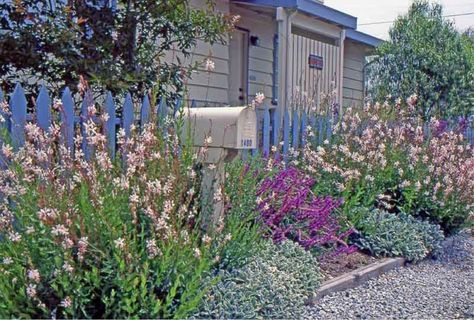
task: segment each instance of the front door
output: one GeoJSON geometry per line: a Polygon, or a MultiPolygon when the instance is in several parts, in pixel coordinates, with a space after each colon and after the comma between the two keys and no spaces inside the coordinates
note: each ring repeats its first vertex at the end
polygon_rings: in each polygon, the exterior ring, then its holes
{"type": "Polygon", "coordinates": [[[249,32],[242,29],[237,29],[231,34],[231,38],[229,46],[229,104],[232,106],[239,106],[248,104],[248,64],[249,32]]]}

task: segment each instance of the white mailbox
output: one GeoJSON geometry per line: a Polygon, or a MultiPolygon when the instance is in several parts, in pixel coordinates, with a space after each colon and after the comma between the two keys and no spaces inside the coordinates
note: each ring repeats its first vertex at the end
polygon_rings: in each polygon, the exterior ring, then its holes
{"type": "Polygon", "coordinates": [[[217,225],[220,216],[222,217],[224,210],[224,204],[222,200],[216,200],[213,196],[224,183],[225,179],[225,163],[231,160],[238,155],[238,151],[244,149],[252,149],[256,147],[257,141],[257,118],[255,109],[248,107],[210,107],[208,108],[186,108],[184,117],[185,125],[181,133],[184,139],[190,133],[194,146],[199,148],[207,145],[207,150],[205,156],[201,161],[205,164],[214,164],[212,165],[204,165],[202,173],[201,200],[203,208],[210,207],[207,205],[212,204],[213,209],[213,213],[202,220],[203,226],[206,229],[217,225]]]}
{"type": "Polygon", "coordinates": [[[198,147],[206,145],[212,148],[237,149],[252,149],[256,147],[257,139],[257,118],[255,110],[249,107],[211,107],[207,108],[188,108],[185,113],[186,125],[183,131],[183,135],[187,133],[187,126],[191,125],[191,135],[194,140],[194,145],[198,147]],[[210,136],[212,138],[210,143],[206,143],[205,139],[210,136]]]}

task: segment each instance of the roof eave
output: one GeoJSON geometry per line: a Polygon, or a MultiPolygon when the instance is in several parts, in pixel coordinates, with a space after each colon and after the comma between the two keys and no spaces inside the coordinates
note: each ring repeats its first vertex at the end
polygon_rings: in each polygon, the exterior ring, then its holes
{"type": "Polygon", "coordinates": [[[339,25],[345,28],[355,29],[357,25],[357,18],[332,8],[331,8],[313,0],[270,0],[235,0],[233,2],[259,6],[292,8],[320,19],[331,23],[339,25]]]}
{"type": "Polygon", "coordinates": [[[376,47],[380,45],[380,44],[384,41],[380,39],[362,32],[352,29],[347,29],[346,32],[346,38],[348,38],[352,40],[372,47],[376,47]]]}

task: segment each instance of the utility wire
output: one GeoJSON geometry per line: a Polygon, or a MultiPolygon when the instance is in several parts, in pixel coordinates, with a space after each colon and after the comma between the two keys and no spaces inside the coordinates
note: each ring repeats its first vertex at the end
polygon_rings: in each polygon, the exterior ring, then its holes
{"type": "MultiPolygon", "coordinates": [[[[371,25],[386,24],[395,22],[395,20],[390,20],[392,21],[381,21],[368,23],[364,23],[358,24],[358,26],[371,25]]],[[[473,15],[474,13],[474,12],[469,12],[467,13],[453,14],[447,15],[442,16],[444,17],[451,17],[462,16],[473,15]]]]}

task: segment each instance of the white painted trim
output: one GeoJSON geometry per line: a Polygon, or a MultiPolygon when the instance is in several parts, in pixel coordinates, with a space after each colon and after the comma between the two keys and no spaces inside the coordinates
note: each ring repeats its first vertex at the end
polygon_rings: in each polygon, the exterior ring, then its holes
{"type": "Polygon", "coordinates": [[[346,30],[342,29],[340,33],[340,59],[339,63],[341,64],[339,66],[340,68],[338,86],[338,100],[340,112],[342,111],[343,99],[343,90],[344,70],[344,47],[346,36],[346,30]]]}
{"type": "Polygon", "coordinates": [[[335,39],[340,39],[340,34],[341,28],[321,21],[314,18],[315,17],[310,17],[300,13],[297,13],[292,20],[293,25],[310,32],[316,33],[335,39]]]}

